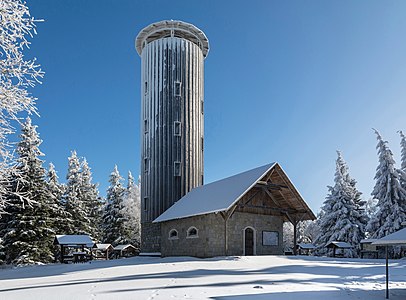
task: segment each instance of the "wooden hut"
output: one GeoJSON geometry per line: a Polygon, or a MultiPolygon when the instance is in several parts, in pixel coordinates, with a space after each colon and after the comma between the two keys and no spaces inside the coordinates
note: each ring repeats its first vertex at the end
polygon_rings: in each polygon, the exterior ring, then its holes
{"type": "Polygon", "coordinates": [[[110,244],[95,244],[93,248],[93,258],[98,259],[103,259],[108,260],[110,256],[114,251],[114,249],[112,245],[110,244]]]}
{"type": "Polygon", "coordinates": [[[114,249],[115,256],[118,258],[119,257],[130,257],[135,256],[139,254],[139,249],[138,249],[134,246],[130,244],[123,244],[121,245],[117,245],[114,249]]]}
{"type": "Polygon", "coordinates": [[[361,253],[360,251],[361,258],[378,258],[379,256],[379,252],[378,248],[379,246],[372,244],[378,239],[362,239],[360,242],[361,253]]]}
{"type": "Polygon", "coordinates": [[[299,255],[310,255],[315,248],[316,250],[316,246],[310,243],[299,243],[297,246],[297,250],[299,255]]]}
{"type": "Polygon", "coordinates": [[[60,245],[59,253],[55,253],[55,257],[59,257],[60,263],[67,263],[71,262],[76,263],[81,262],[85,262],[92,259],[92,250],[94,243],[88,235],[56,235],[54,241],[54,245],[60,245]]]}
{"type": "Polygon", "coordinates": [[[343,257],[344,255],[344,250],[352,248],[352,247],[349,243],[337,241],[332,241],[334,242],[331,242],[327,245],[325,246],[329,249],[333,249],[333,257],[340,256],[338,257],[343,257]],[[338,249],[341,250],[340,253],[336,253],[337,248],[338,249]]]}

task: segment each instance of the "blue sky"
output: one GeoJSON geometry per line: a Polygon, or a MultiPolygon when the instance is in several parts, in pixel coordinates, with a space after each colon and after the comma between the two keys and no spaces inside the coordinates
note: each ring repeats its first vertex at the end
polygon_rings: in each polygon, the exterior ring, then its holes
{"type": "Polygon", "coordinates": [[[181,20],[192,23],[204,31],[210,41],[210,51],[205,63],[205,183],[278,160],[313,210],[317,212],[327,192],[326,186],[333,183],[336,149],[341,150],[365,198],[369,198],[377,165],[376,140],[371,128],[377,128],[388,141],[398,163],[400,158],[398,129],[406,130],[406,32],[406,1],[210,1],[38,0],[27,0],[32,16],[46,20],[38,25],[38,32],[26,57],[37,57],[46,73],[43,84],[33,90],[41,117],[33,118],[44,141],[41,148],[47,161],[55,164],[61,180],[65,181],[68,157],[73,149],[88,160],[103,196],[108,185],[108,177],[116,163],[124,176],[129,169],[138,176],[140,167],[140,59],[134,48],[134,40],[139,31],[150,23],[166,19],[181,20]]]}

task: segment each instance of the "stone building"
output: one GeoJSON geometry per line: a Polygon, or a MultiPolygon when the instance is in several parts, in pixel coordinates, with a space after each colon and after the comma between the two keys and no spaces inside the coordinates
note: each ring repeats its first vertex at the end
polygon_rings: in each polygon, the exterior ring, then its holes
{"type": "Polygon", "coordinates": [[[193,189],[157,218],[153,222],[161,224],[161,256],[176,256],[183,255],[199,257],[208,257],[228,255],[260,255],[283,254],[283,221],[290,221],[296,230],[297,222],[307,220],[314,220],[315,216],[278,163],[272,163],[193,189]]]}

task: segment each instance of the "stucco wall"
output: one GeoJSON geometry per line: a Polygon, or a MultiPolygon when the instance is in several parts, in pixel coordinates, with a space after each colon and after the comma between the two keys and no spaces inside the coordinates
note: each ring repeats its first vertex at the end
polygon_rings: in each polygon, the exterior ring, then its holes
{"type": "MultiPolygon", "coordinates": [[[[209,257],[226,255],[225,250],[224,220],[220,214],[209,214],[205,215],[163,222],[161,228],[161,252],[163,256],[184,256],[209,257]],[[198,229],[198,238],[187,238],[187,231],[192,225],[198,229]],[[178,232],[178,239],[169,238],[169,232],[175,228],[178,232]]],[[[283,241],[282,230],[283,221],[280,217],[274,216],[235,212],[227,223],[228,250],[227,255],[244,255],[244,249],[243,241],[244,233],[244,229],[249,226],[255,230],[255,245],[256,255],[283,254],[283,250],[282,241],[283,241]],[[279,246],[262,246],[262,231],[275,231],[279,232],[279,246]]]]}

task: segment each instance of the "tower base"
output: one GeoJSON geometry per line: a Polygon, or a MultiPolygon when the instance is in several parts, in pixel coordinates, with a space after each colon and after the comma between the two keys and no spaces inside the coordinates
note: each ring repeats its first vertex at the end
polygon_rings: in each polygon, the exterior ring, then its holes
{"type": "Polygon", "coordinates": [[[161,225],[162,224],[158,223],[145,222],[141,224],[141,252],[146,253],[157,253],[161,252],[161,225]]]}

